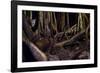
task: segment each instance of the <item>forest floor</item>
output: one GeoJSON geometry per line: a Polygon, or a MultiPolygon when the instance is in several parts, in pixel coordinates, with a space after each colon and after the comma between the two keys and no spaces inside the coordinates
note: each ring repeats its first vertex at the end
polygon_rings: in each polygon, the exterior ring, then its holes
{"type": "Polygon", "coordinates": [[[74,60],[85,59],[89,59],[90,57],[90,51],[89,47],[90,49],[89,40],[87,43],[87,40],[84,40],[78,43],[76,43],[76,42],[70,45],[69,45],[62,47],[50,48],[46,54],[47,54],[48,58],[50,61],[53,60],[74,60]]]}

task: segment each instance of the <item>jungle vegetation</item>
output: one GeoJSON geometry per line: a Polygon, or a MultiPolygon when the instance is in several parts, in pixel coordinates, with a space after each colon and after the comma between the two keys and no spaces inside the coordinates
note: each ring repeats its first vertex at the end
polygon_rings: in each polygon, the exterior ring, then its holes
{"type": "Polygon", "coordinates": [[[62,60],[66,60],[89,59],[90,57],[90,14],[86,13],[80,13],[62,12],[55,12],[37,11],[30,11],[24,10],[22,13],[22,26],[23,35],[22,33],[23,53],[23,62],[40,61],[49,61],[62,60]]]}

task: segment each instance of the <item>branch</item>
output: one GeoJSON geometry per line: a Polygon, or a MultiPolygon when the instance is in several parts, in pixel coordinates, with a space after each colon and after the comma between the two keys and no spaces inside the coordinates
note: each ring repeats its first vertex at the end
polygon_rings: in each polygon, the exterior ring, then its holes
{"type": "Polygon", "coordinates": [[[90,28],[89,27],[89,25],[87,28],[78,33],[70,39],[59,43],[57,43],[53,46],[63,46],[65,44],[71,44],[73,42],[83,34],[85,33],[86,29],[90,28]]]}
{"type": "Polygon", "coordinates": [[[39,61],[47,61],[47,56],[41,51],[39,49],[36,45],[31,42],[30,42],[29,46],[31,51],[35,58],[39,61]]]}
{"type": "MultiPolygon", "coordinates": [[[[47,56],[41,51],[39,49],[35,44],[30,41],[25,37],[23,37],[23,42],[25,42],[29,47],[31,51],[33,56],[39,61],[47,61],[47,56]]],[[[24,35],[25,35],[25,34],[24,33],[24,35]]]]}

